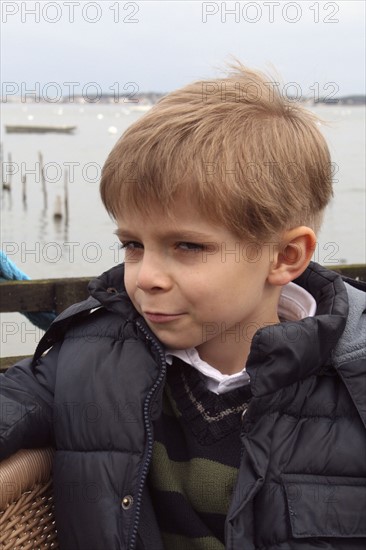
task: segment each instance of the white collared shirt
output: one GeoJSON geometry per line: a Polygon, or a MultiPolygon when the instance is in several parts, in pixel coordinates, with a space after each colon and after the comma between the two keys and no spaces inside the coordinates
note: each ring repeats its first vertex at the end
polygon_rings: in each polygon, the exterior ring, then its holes
{"type": "MultiPolygon", "coordinates": [[[[230,375],[224,374],[201,359],[195,347],[183,350],[166,350],[166,360],[168,364],[172,364],[173,360],[173,356],[178,358],[195,368],[205,376],[207,387],[209,390],[217,394],[224,393],[249,383],[249,376],[244,366],[242,371],[230,375]]],[[[278,315],[280,319],[291,321],[295,321],[314,316],[316,311],[316,302],[312,295],[302,288],[294,283],[289,283],[282,288],[278,308],[278,315]]]]}

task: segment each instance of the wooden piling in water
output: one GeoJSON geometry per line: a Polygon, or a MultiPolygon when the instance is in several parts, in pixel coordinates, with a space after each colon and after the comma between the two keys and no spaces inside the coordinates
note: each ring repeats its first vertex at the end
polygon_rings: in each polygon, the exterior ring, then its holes
{"type": "Polygon", "coordinates": [[[62,207],[61,196],[59,195],[57,195],[55,200],[55,204],[53,217],[56,222],[60,221],[62,218],[62,207]]]}
{"type": "Polygon", "coordinates": [[[47,193],[46,182],[44,171],[43,160],[43,156],[41,152],[38,152],[38,156],[40,168],[40,173],[44,203],[44,207],[45,211],[47,209],[48,201],[47,193]]]}
{"type": "Polygon", "coordinates": [[[67,169],[65,169],[64,174],[64,200],[65,220],[65,226],[68,226],[69,218],[69,209],[68,190],[68,179],[69,175],[67,169]]]}
{"type": "Polygon", "coordinates": [[[26,209],[27,203],[26,184],[26,176],[25,174],[21,176],[22,188],[22,199],[23,205],[26,209]]]}
{"type": "MultiPolygon", "coordinates": [[[[12,186],[12,172],[10,171],[8,175],[8,179],[9,178],[7,182],[3,181],[2,186],[3,191],[6,191],[11,192],[12,186]]],[[[9,167],[12,163],[12,157],[11,153],[8,153],[8,161],[9,167]]]]}

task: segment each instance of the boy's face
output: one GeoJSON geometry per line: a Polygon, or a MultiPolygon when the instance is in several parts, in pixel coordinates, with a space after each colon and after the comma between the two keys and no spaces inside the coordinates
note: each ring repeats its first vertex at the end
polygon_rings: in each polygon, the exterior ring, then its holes
{"type": "Polygon", "coordinates": [[[278,322],[277,313],[278,292],[267,281],[270,260],[268,250],[240,240],[223,226],[216,226],[205,218],[187,200],[176,200],[173,215],[167,218],[161,209],[155,208],[149,217],[141,214],[124,212],[119,218],[117,233],[125,249],[125,286],[132,303],[161,342],[168,348],[181,349],[196,347],[202,359],[224,372],[235,372],[243,368],[250,345],[250,340],[255,330],[269,323],[278,322]]]}

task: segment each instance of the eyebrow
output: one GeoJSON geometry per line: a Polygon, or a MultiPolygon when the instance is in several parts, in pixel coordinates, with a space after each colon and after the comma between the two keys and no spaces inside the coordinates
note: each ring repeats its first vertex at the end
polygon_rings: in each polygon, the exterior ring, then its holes
{"type": "MultiPolygon", "coordinates": [[[[160,238],[164,238],[190,241],[188,240],[207,242],[212,242],[214,239],[209,235],[200,232],[183,230],[181,231],[171,231],[160,235],[160,238]]],[[[132,239],[137,238],[137,235],[131,232],[126,229],[121,228],[117,228],[114,232],[120,240],[127,239],[132,239]]]]}

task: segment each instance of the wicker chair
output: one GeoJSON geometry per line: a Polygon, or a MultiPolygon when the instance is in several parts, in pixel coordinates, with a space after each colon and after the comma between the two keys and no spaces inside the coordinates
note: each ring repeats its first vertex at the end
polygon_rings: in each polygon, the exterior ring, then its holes
{"type": "Polygon", "coordinates": [[[46,550],[59,548],[54,518],[51,470],[54,450],[50,448],[40,449],[21,450],[0,463],[0,550],[46,550]]]}

